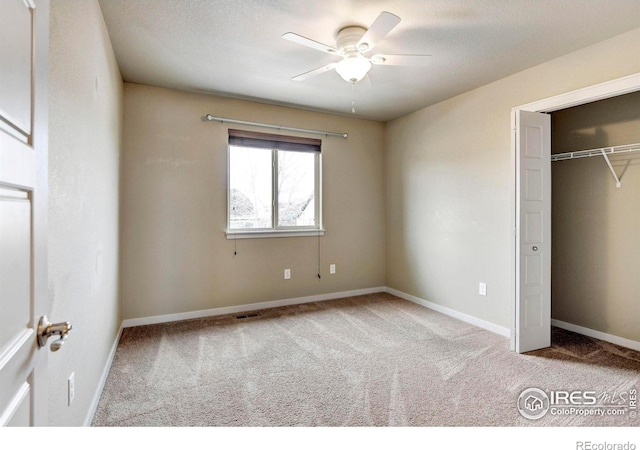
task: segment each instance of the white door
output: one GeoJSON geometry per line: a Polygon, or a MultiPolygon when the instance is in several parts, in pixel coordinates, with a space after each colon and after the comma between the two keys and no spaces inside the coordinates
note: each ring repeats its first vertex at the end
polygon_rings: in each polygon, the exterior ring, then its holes
{"type": "Polygon", "coordinates": [[[516,240],[516,325],[515,348],[518,353],[549,347],[551,343],[551,210],[551,168],[550,153],[551,147],[550,128],[550,116],[547,114],[516,110],[516,221],[517,225],[516,240]]]}
{"type": "Polygon", "coordinates": [[[38,322],[47,305],[46,241],[47,181],[47,98],[49,7],[47,1],[17,0],[0,0],[0,319],[0,426],[47,425],[46,351],[38,348],[36,336],[38,322]]]}

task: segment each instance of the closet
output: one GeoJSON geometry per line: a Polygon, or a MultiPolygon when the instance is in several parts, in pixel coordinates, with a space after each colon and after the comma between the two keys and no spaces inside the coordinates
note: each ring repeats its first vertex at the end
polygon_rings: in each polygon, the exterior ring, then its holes
{"type": "Polygon", "coordinates": [[[557,111],[551,114],[552,148],[552,319],[640,342],[640,91],[557,111]]]}

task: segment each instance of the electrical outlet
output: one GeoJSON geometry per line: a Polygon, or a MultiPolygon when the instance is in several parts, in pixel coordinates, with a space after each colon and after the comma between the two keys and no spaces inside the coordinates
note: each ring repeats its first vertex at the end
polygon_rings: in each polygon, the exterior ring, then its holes
{"type": "Polygon", "coordinates": [[[483,296],[486,296],[487,294],[487,287],[486,283],[481,283],[483,282],[479,283],[479,294],[483,296]]]}
{"type": "Polygon", "coordinates": [[[74,399],[75,395],[75,374],[76,373],[72,372],[68,379],[68,406],[70,406],[74,399]]]}
{"type": "Polygon", "coordinates": [[[289,269],[284,269],[284,279],[286,280],[291,279],[291,270],[289,269]]]}
{"type": "Polygon", "coordinates": [[[336,266],[335,264],[331,264],[330,267],[330,274],[335,274],[336,272],[336,266]]]}

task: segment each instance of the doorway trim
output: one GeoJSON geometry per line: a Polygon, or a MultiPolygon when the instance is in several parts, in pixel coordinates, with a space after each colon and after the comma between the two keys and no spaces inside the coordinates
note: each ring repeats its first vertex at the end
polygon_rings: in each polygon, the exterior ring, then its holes
{"type": "MultiPolygon", "coordinates": [[[[511,230],[512,230],[510,255],[511,259],[511,313],[512,321],[511,326],[510,349],[515,352],[516,335],[519,331],[517,327],[516,306],[519,300],[516,295],[516,240],[518,231],[517,226],[520,220],[516,216],[516,174],[520,169],[516,162],[516,138],[515,117],[518,110],[547,113],[617,96],[633,92],[640,91],[640,72],[630,75],[540,100],[512,108],[511,115],[511,166],[513,170],[511,174],[511,230]]],[[[551,268],[547,267],[543,269],[550,272],[551,268]]]]}

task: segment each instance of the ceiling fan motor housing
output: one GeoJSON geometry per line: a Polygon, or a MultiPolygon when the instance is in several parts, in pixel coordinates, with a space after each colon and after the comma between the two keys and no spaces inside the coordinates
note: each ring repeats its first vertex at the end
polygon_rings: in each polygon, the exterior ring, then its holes
{"type": "Polygon", "coordinates": [[[357,44],[367,31],[365,28],[357,26],[350,26],[342,29],[338,32],[336,40],[337,47],[341,55],[350,56],[354,56],[358,53],[367,50],[365,49],[358,49],[357,44]]]}

